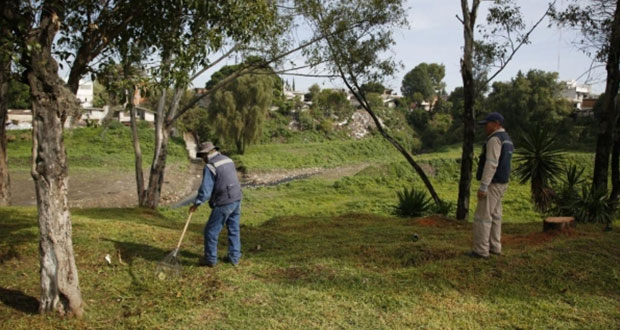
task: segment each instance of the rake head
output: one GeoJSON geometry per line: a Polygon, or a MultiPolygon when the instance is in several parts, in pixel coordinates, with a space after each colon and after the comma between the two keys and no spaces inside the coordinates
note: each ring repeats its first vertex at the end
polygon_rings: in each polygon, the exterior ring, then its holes
{"type": "Polygon", "coordinates": [[[179,250],[175,249],[164,258],[158,265],[156,269],[155,276],[160,280],[165,280],[169,278],[175,278],[180,275],[181,263],[179,257],[178,259],[178,254],[179,250]]]}

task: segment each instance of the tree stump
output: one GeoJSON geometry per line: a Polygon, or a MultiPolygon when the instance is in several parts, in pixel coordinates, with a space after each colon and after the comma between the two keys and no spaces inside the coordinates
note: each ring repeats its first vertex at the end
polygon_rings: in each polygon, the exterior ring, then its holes
{"type": "Polygon", "coordinates": [[[574,217],[547,217],[543,222],[543,232],[553,231],[566,232],[570,232],[575,226],[575,221],[574,217]]]}

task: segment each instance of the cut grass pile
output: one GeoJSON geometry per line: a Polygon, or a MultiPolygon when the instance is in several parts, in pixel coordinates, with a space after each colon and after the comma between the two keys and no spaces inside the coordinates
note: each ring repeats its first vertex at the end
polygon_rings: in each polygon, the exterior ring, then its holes
{"type": "MultiPolygon", "coordinates": [[[[137,209],[95,209],[73,210],[73,232],[75,253],[86,310],[83,320],[63,319],[35,314],[39,292],[37,230],[34,208],[2,208],[0,212],[0,298],[0,316],[6,329],[107,328],[230,328],[365,328],[369,329],[422,328],[615,328],[620,323],[619,232],[602,232],[599,226],[579,225],[573,234],[554,236],[540,233],[541,223],[505,223],[504,228],[504,255],[486,260],[472,259],[464,254],[470,249],[471,225],[438,218],[403,219],[362,214],[348,214],[335,217],[286,216],[242,227],[243,259],[237,268],[220,263],[214,269],[197,267],[197,259],[202,253],[202,226],[208,211],[201,209],[190,226],[182,251],[183,275],[178,280],[160,281],[153,276],[156,265],[176,244],[184,219],[177,211],[164,210],[160,212],[137,209]],[[107,253],[112,257],[112,266],[103,259],[107,253]],[[415,232],[421,237],[417,242],[410,238],[415,232]]],[[[225,236],[221,236],[220,257],[225,254],[225,236]]]]}

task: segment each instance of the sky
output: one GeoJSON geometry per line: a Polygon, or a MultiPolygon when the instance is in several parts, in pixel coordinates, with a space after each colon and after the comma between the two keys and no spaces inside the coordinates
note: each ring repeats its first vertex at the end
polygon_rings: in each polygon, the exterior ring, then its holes
{"type": "MultiPolygon", "coordinates": [[[[459,63],[462,56],[463,38],[462,26],[455,16],[461,16],[460,0],[407,0],[406,5],[410,28],[394,30],[396,44],[390,53],[403,66],[394,77],[387,78],[384,85],[400,93],[402,78],[406,73],[422,62],[444,64],[446,71],[444,80],[448,94],[456,87],[462,86],[459,63]]],[[[494,81],[508,81],[516,75],[518,71],[526,72],[532,69],[559,72],[559,80],[576,80],[581,83],[593,83],[593,93],[600,93],[604,91],[605,68],[596,69],[592,75],[585,74],[592,64],[592,60],[578,49],[579,31],[549,27],[549,22],[546,18],[531,35],[531,43],[523,46],[504,70],[494,81]]],[[[518,0],[527,26],[531,26],[540,18],[547,8],[546,1],[540,0],[518,0]]],[[[330,80],[314,78],[294,77],[297,90],[306,91],[312,84],[317,83],[323,88],[341,88],[345,86],[337,79],[330,80]]],[[[195,86],[202,87],[208,79],[211,71],[194,81],[195,86]]],[[[478,23],[483,23],[488,5],[483,2],[480,9],[478,23]]],[[[290,82],[294,81],[292,76],[282,76],[290,82]]],[[[563,0],[557,0],[561,6],[563,0]]]]}

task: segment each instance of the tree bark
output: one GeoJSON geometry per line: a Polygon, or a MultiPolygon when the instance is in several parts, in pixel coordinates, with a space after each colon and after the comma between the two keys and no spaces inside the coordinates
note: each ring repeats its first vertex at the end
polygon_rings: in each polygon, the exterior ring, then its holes
{"type": "Polygon", "coordinates": [[[137,189],[138,205],[142,205],[145,203],[145,199],[144,176],[142,166],[142,156],[137,125],[137,121],[136,116],[137,115],[133,96],[135,92],[135,87],[131,91],[127,89],[128,101],[128,107],[130,111],[130,123],[132,132],[132,136],[135,158],[135,170],[137,189]]]}
{"type": "MultiPolygon", "coordinates": [[[[8,102],[7,97],[10,78],[9,77],[11,72],[10,67],[11,63],[8,54],[0,54],[1,59],[0,66],[0,206],[5,206],[10,205],[11,201],[10,188],[10,179],[8,171],[7,149],[6,130],[6,122],[8,114],[8,102]]],[[[2,33],[9,33],[5,27],[2,27],[2,33]]]]}
{"type": "Polygon", "coordinates": [[[144,201],[140,206],[155,209],[158,205],[160,199],[162,187],[164,182],[164,178],[167,156],[169,141],[173,126],[173,119],[179,106],[181,98],[185,90],[184,86],[176,88],[167,112],[164,111],[166,107],[166,93],[164,89],[159,101],[155,129],[155,147],[153,160],[149,176],[149,182],[144,201]]]}
{"type": "Polygon", "coordinates": [[[471,182],[472,178],[473,156],[475,129],[475,116],[474,111],[476,88],[474,83],[473,72],[474,32],[477,11],[480,1],[476,0],[473,1],[471,12],[470,13],[468,0],[461,0],[461,4],[463,16],[464,36],[464,55],[461,61],[461,72],[464,90],[464,111],[463,115],[464,127],[462,153],[456,216],[458,220],[463,220],[467,218],[469,211],[471,182]]]}
{"type": "Polygon", "coordinates": [[[605,93],[599,125],[600,129],[597,137],[597,141],[593,177],[593,189],[607,189],[608,174],[611,149],[615,139],[614,134],[616,123],[618,119],[618,112],[616,102],[620,80],[620,0],[617,1],[612,26],[612,31],[609,42],[609,48],[606,67],[607,73],[607,77],[605,93]]]}
{"type": "Polygon", "coordinates": [[[25,52],[23,60],[26,68],[26,76],[31,89],[33,120],[32,176],[34,180],[37,200],[40,240],[39,245],[40,259],[41,296],[39,309],[41,313],[55,311],[62,315],[74,315],[80,317],[83,313],[83,306],[72,244],[72,231],[69,208],[67,204],[68,172],[66,153],[62,133],[68,110],[77,108],[77,100],[58,76],[57,64],[51,54],[53,41],[60,24],[60,20],[62,4],[51,1],[44,3],[37,33],[32,35],[32,42],[37,42],[41,47],[39,52],[25,52]]]}

